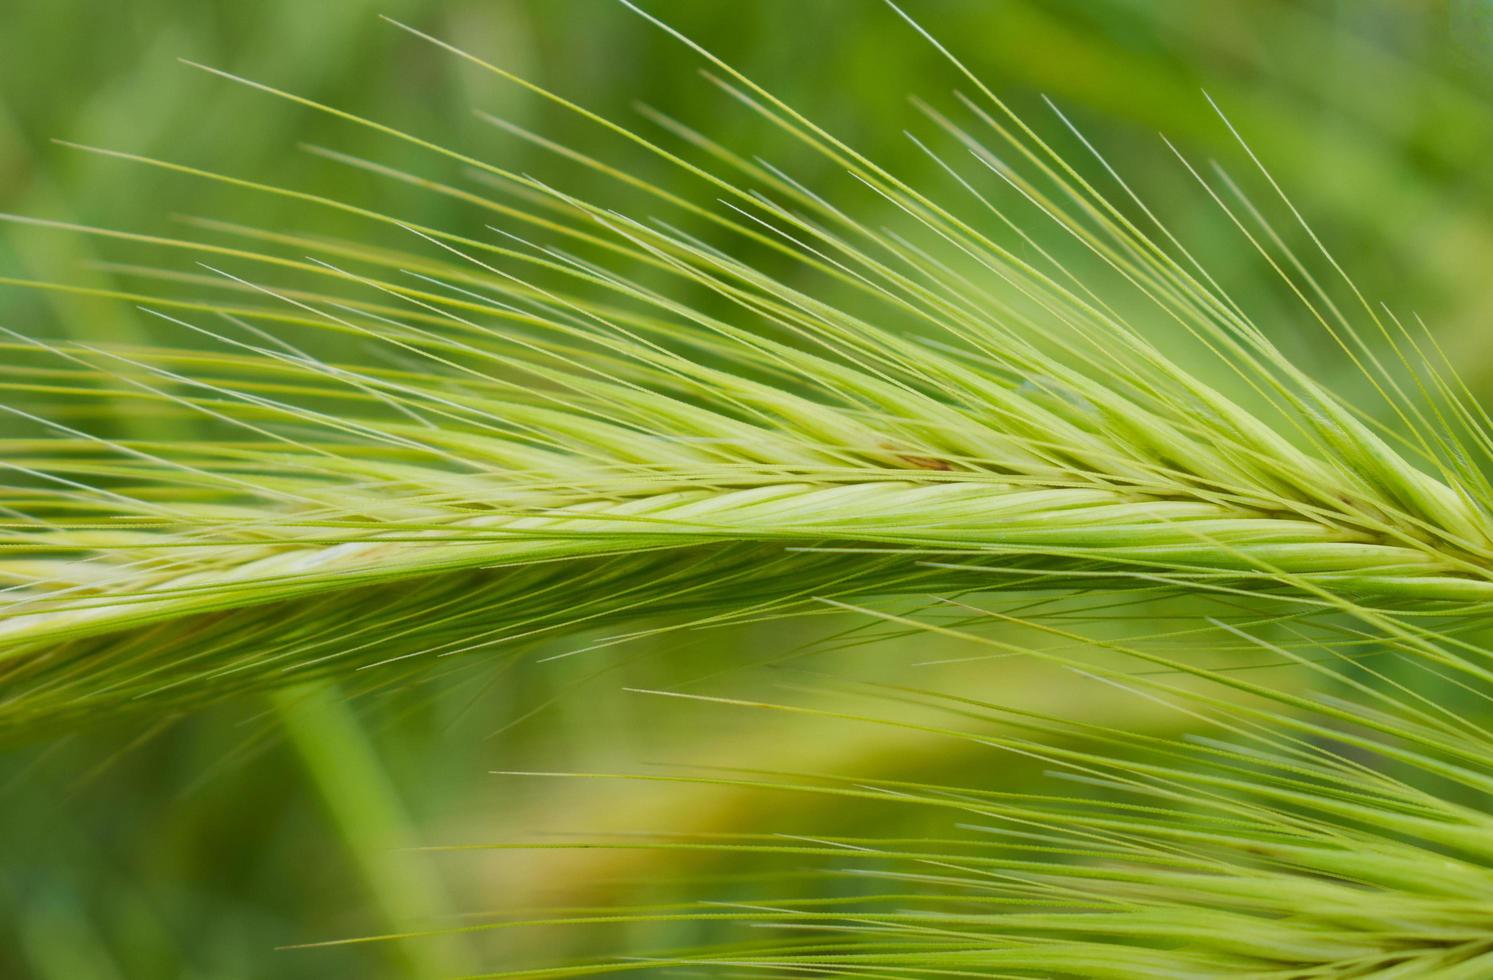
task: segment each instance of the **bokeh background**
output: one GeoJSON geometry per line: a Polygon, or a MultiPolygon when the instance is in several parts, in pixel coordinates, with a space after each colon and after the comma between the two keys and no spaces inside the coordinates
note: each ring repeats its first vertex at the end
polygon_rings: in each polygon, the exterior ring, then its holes
{"type": "MultiPolygon", "coordinates": [[[[1178,722],[1126,699],[1075,687],[1023,662],[984,660],[948,641],[824,615],[723,629],[670,630],[625,642],[588,634],[503,656],[438,665],[418,684],[313,687],[231,701],[182,718],[117,723],[7,750],[0,770],[0,976],[38,978],[428,977],[519,967],[567,956],[691,941],[689,926],[501,930],[319,949],[281,948],[330,939],[476,925],[515,909],[672,901],[709,873],[723,898],[764,865],[637,851],[421,851],[419,846],[545,839],[556,832],[845,832],[902,818],[715,785],[552,780],[493,775],[498,769],[663,772],[691,763],[1029,786],[1042,774],[948,741],[881,728],[671,701],[627,689],[678,689],[809,704],[839,703],[846,681],[876,680],[998,693],[1006,700],[1162,732],[1178,722]]],[[[328,146],[481,191],[460,165],[180,64],[197,60],[405,129],[477,157],[605,199],[614,186],[479,119],[484,110],[653,180],[679,180],[653,159],[573,115],[379,20],[383,13],[450,41],[603,114],[646,129],[639,102],[786,169],[812,189],[843,187],[832,165],[799,152],[700,76],[701,58],[611,0],[4,0],[0,7],[0,212],[179,235],[184,215],[324,234],[372,234],[348,216],[87,154],[52,140],[98,145],[369,203],[405,218],[479,237],[492,217],[466,203],[305,152],[328,146]]],[[[1244,153],[1203,96],[1211,95],[1370,295],[1424,317],[1476,393],[1493,391],[1493,334],[1486,315],[1493,256],[1493,3],[1480,0],[907,0],[906,7],[1076,160],[1081,154],[1041,100],[1057,102],[1294,356],[1351,395],[1362,384],[1190,182],[1157,133],[1197,162],[1248,173],[1244,153]]],[[[863,151],[917,182],[943,179],[903,131],[930,132],[909,96],[947,108],[965,81],[887,8],[870,0],[648,0],[649,8],[863,151]]],[[[136,265],[197,272],[186,257],[22,225],[0,225],[0,276],[128,290],[153,279],[136,265]]],[[[125,302],[0,286],[0,325],[33,335],[135,343],[159,328],[125,302]]],[[[707,187],[678,187],[709,205],[707,187]]]]}

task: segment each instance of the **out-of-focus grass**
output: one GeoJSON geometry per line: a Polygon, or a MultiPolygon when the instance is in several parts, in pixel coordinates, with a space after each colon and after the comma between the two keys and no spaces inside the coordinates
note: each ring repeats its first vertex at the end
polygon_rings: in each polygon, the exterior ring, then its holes
{"type": "MultiPolygon", "coordinates": [[[[509,665],[462,664],[418,689],[367,699],[355,722],[324,688],[307,703],[246,702],[149,730],[82,732],[61,743],[13,750],[0,774],[0,901],[5,907],[0,975],[43,978],[419,975],[585,938],[484,936],[413,952],[404,944],[275,952],[283,944],[450,923],[439,907],[478,911],[545,898],[582,905],[669,895],[667,875],[698,870],[640,856],[425,856],[392,850],[398,842],[451,843],[557,830],[720,829],[723,816],[787,832],[824,824],[824,814],[801,814],[723,789],[528,783],[484,775],[490,769],[597,769],[662,761],[988,778],[990,761],[851,728],[684,709],[620,690],[700,682],[720,691],[804,684],[798,674],[729,667],[774,659],[826,627],[795,622],[639,642],[544,663],[541,657],[583,649],[584,637],[509,665]]],[[[95,158],[49,142],[54,137],[134,151],[309,190],[349,189],[409,218],[479,236],[488,217],[463,205],[305,155],[300,144],[323,144],[456,180],[459,168],[179,65],[185,56],[396,124],[485,158],[606,196],[598,180],[475,119],[476,108],[652,174],[658,165],[554,107],[497,84],[376,18],[384,13],[456,42],[607,114],[629,119],[640,100],[749,153],[761,152],[813,187],[840,180],[823,162],[805,165],[699,77],[690,53],[607,0],[330,0],[318,2],[11,0],[0,14],[0,211],[141,230],[161,230],[182,214],[345,233],[361,230],[347,218],[95,158]]],[[[1493,176],[1483,158],[1493,135],[1493,14],[1482,0],[1430,4],[1202,0],[1196,3],[928,0],[907,5],[1013,103],[1060,135],[1040,96],[1052,96],[1143,192],[1163,204],[1224,284],[1246,292],[1262,326],[1309,364],[1337,363],[1321,338],[1302,340],[1298,314],[1151,134],[1161,129],[1193,158],[1243,171],[1242,152],[1200,94],[1211,93],[1371,294],[1425,316],[1475,386],[1493,386],[1484,271],[1493,260],[1493,176]]],[[[901,134],[919,121],[906,96],[944,103],[961,81],[889,12],[863,0],[758,0],[752,4],[655,0],[651,8],[871,155],[929,181],[937,171],[901,134]]],[[[806,663],[829,675],[972,684],[1047,708],[1070,694],[1045,674],[998,661],[925,669],[939,646],[923,637],[821,654],[806,663]]],[[[0,227],[0,274],[110,286],[131,281],[110,262],[177,262],[34,228],[0,227]]],[[[7,289],[0,292],[0,324],[36,333],[127,341],[155,328],[122,305],[7,289]]],[[[1097,700],[1083,711],[1127,711],[1134,727],[1171,722],[1097,700]]],[[[1017,768],[999,775],[1014,783],[1039,777],[1017,768]]]]}

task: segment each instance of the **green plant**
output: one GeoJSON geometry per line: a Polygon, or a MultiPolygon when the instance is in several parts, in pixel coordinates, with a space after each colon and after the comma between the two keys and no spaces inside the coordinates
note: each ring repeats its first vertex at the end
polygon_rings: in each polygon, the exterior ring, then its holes
{"type": "MultiPolygon", "coordinates": [[[[9,335],[4,385],[32,401],[7,408],[31,432],[4,441],[7,603],[0,615],[4,724],[30,732],[111,710],[163,711],[226,693],[326,676],[386,680],[443,655],[501,650],[539,636],[665,612],[692,626],[787,614],[886,596],[983,592],[1018,603],[1040,594],[1184,593],[1242,608],[1242,619],[1216,627],[1310,669],[1345,646],[1378,644],[1479,698],[1487,676],[1476,631],[1493,593],[1487,416],[1438,361],[1433,339],[1367,300],[1303,225],[1309,263],[1226,175],[1197,179],[1382,397],[1381,406],[1352,406],[1286,357],[1102,159],[1113,202],[972,76],[967,127],[930,108],[955,200],[910,187],[703,50],[721,88],[848,175],[862,207],[900,215],[903,231],[882,231],[787,175],[659,118],[683,149],[668,149],[451,47],[451,53],[576,111],[725,203],[708,209],[686,191],[544,144],[637,195],[715,226],[709,241],[292,94],[249,84],[477,171],[494,197],[326,150],[321,155],[453,198],[502,222],[491,239],[453,234],[331,199],[108,150],[108,155],[344,213],[403,243],[396,246],[198,222],[210,241],[74,226],[70,230],[196,255],[210,274],[155,273],[193,290],[102,294],[150,310],[191,344],[112,347],[9,335]],[[1164,334],[1183,337],[1201,369],[1162,349],[1164,334]],[[1255,635],[1284,621],[1291,641],[1255,635]]],[[[1458,902],[1485,885],[1482,811],[1352,756],[1344,746],[1471,792],[1486,792],[1487,745],[1477,724],[1405,686],[1359,685],[1357,707],[1327,705],[1125,642],[1069,635],[1224,687],[1229,697],[1153,685],[1267,748],[1157,745],[1044,717],[1022,723],[1099,742],[1082,752],[1026,737],[1001,744],[1165,800],[1218,794],[1174,832],[1166,815],[1119,802],[974,797],[957,805],[983,817],[1042,824],[1073,867],[1042,872],[1013,857],[1024,877],[989,900],[1037,903],[1038,911],[927,922],[896,913],[855,913],[872,935],[704,957],[786,970],[1039,971],[1122,976],[1280,970],[1477,970],[1486,953],[1458,902]],[[1046,907],[1059,891],[1101,911],[1056,915],[1046,907]],[[1433,853],[1447,877],[1417,880],[1433,853]]],[[[831,791],[943,805],[937,792],[914,786],[831,791]]],[[[798,922],[845,921],[841,914],[796,910],[798,922]]]]}

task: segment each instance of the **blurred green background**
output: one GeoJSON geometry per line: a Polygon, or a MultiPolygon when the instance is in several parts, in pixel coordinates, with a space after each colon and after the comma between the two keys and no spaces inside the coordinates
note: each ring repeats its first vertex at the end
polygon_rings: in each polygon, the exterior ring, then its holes
{"type": "MultiPolygon", "coordinates": [[[[678,762],[1021,783],[1037,773],[991,770],[989,758],[890,731],[670,703],[623,688],[679,688],[827,703],[826,676],[963,687],[1070,711],[1076,694],[1036,668],[985,660],[928,666],[971,653],[929,637],[878,636],[850,618],[819,617],[608,645],[583,635],[499,661],[446,663],[420,685],[364,694],[323,686],[233,702],[164,724],[115,726],[8,751],[0,772],[0,976],[47,978],[442,976],[689,939],[657,928],[610,933],[525,930],[308,950],[279,948],[318,940],[473,924],[483,913],[555,905],[669,900],[703,871],[761,871],[634,852],[415,852],[413,846],[526,839],[552,831],[824,831],[851,817],[722,787],[529,780],[489,774],[504,769],[642,770],[678,762]],[[851,642],[813,643],[852,628],[851,642]]],[[[186,57],[389,123],[483,159],[606,199],[612,186],[477,119],[481,109],[654,179],[678,180],[657,161],[574,116],[379,20],[383,13],[453,42],[606,115],[648,129],[633,104],[643,101],[748,156],[761,155],[816,190],[845,183],[826,161],[808,158],[701,79],[699,57],[610,0],[129,0],[6,0],[0,10],[0,212],[179,235],[178,215],[212,217],[284,231],[368,234],[350,217],[85,154],[50,141],[71,139],[374,204],[388,213],[481,238],[491,217],[462,202],[307,155],[304,144],[334,147],[478,190],[460,165],[181,65],[186,57]]],[[[1358,383],[1202,197],[1156,135],[1165,132],[1192,160],[1247,172],[1242,152],[1202,95],[1217,101],[1368,293],[1425,318],[1478,393],[1493,389],[1493,332],[1486,321],[1488,269],[1492,268],[1493,4],[1483,0],[906,0],[909,10],[1076,160],[1078,151],[1040,99],[1049,95],[1167,217],[1280,344],[1351,393],[1358,383]]],[[[907,99],[916,94],[946,109],[966,82],[888,9],[870,0],[652,0],[646,5],[846,140],[916,182],[940,183],[939,170],[903,136],[931,129],[907,99]]],[[[195,271],[183,254],[151,253],[28,226],[0,225],[0,275],[122,289],[139,284],[135,261],[195,271]]],[[[0,287],[0,324],[25,333],[133,343],[157,328],[124,303],[0,287]]],[[[1121,698],[1085,691],[1083,711],[1140,729],[1175,723],[1121,698]]],[[[706,186],[676,188],[709,204],[706,186]]]]}

